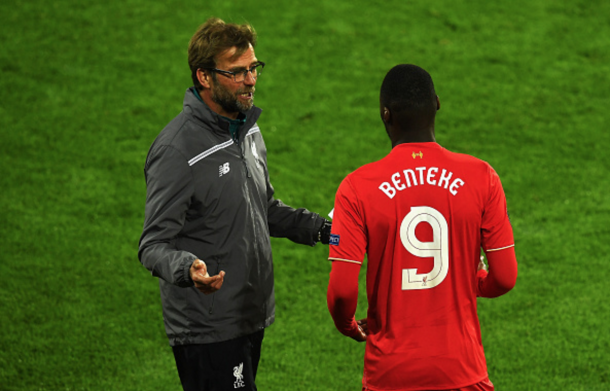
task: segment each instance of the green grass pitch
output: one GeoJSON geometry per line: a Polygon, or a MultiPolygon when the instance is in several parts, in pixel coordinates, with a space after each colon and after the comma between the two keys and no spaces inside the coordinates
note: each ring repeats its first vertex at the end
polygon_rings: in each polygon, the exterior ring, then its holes
{"type": "MultiPolygon", "coordinates": [[[[257,85],[256,104],[264,110],[259,123],[269,150],[270,175],[278,197],[288,204],[326,214],[331,209],[335,190],[344,176],[361,165],[385,156],[390,147],[378,114],[378,90],[387,70],[399,63],[416,63],[431,72],[442,104],[436,125],[437,141],[450,150],[471,154],[490,162],[503,180],[515,235],[520,274],[515,289],[503,298],[478,301],[490,376],[497,390],[610,390],[610,310],[608,281],[610,274],[610,98],[610,2],[600,0],[430,1],[387,1],[339,0],[235,2],[145,1],[4,0],[0,10],[0,390],[181,390],[163,328],[157,282],[137,261],[137,245],[142,226],[145,191],[143,165],[148,148],[157,134],[180,110],[185,89],[191,85],[185,50],[193,31],[210,16],[253,24],[260,35],[256,55],[268,64],[257,85]]],[[[330,267],[325,246],[309,248],[274,238],[277,321],[267,330],[257,382],[260,390],[360,390],[364,346],[339,335],[327,311],[325,297],[330,267]]],[[[364,283],[358,315],[365,314],[364,283]]]]}

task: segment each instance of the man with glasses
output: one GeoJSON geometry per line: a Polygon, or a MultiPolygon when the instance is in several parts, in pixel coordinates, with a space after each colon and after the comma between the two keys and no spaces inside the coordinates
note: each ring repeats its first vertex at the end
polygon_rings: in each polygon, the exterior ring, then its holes
{"type": "Polygon", "coordinates": [[[151,146],[145,165],[147,192],[143,233],[140,240],[139,257],[143,265],[159,279],[165,327],[184,390],[256,390],[255,380],[265,328],[273,323],[275,312],[272,258],[270,236],[288,238],[294,242],[313,246],[320,241],[328,245],[331,224],[318,215],[303,209],[296,210],[275,199],[267,168],[266,149],[257,121],[262,111],[253,104],[255,85],[265,65],[255,56],[256,34],[250,25],[228,24],[213,17],[200,27],[189,42],[188,59],[194,86],[186,91],[182,112],[166,126],[151,146]]]}

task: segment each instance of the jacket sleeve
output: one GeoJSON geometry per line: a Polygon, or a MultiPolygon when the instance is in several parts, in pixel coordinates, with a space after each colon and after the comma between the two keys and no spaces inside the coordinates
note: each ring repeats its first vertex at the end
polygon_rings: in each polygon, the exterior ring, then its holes
{"type": "Polygon", "coordinates": [[[302,208],[296,209],[284,204],[282,201],[274,198],[274,190],[267,176],[268,212],[268,220],[270,235],[274,237],[282,237],[287,238],[296,243],[313,246],[317,243],[320,230],[325,221],[325,219],[314,213],[302,208]]]}
{"type": "Polygon", "coordinates": [[[186,287],[193,285],[189,272],[190,265],[197,257],[189,252],[178,250],[174,244],[183,227],[192,194],[194,190],[191,170],[184,156],[179,152],[170,146],[153,147],[149,154],[145,168],[146,185],[147,189],[144,225],[139,247],[139,258],[141,262],[153,275],[177,286],[186,287]]]}

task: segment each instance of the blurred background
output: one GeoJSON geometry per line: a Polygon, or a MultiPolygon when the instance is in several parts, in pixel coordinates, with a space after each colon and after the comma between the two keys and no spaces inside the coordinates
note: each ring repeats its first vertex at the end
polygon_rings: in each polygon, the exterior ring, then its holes
{"type": "MultiPolygon", "coordinates": [[[[610,2],[599,0],[517,0],[506,2],[445,0],[333,1],[145,1],[3,0],[0,9],[0,390],[180,390],[179,380],[163,327],[157,282],[138,261],[137,250],[143,222],[145,191],[143,167],[147,152],[156,135],[181,110],[184,93],[191,83],[186,54],[189,37],[212,15],[229,22],[253,24],[260,38],[255,55],[267,65],[257,84],[255,104],[264,110],[258,123],[268,146],[270,173],[278,198],[295,207],[305,207],[325,216],[332,209],[335,191],[343,177],[363,164],[385,157],[391,148],[379,117],[378,90],[387,71],[398,63],[414,63],[431,72],[442,106],[436,121],[437,142],[451,151],[471,154],[489,162],[502,178],[515,235],[520,274],[514,291],[498,299],[478,301],[490,377],[498,390],[610,390],[610,313],[608,279],[610,275],[610,131],[610,2]]],[[[364,346],[338,334],[325,306],[329,267],[327,246],[309,248],[274,238],[277,322],[267,330],[257,382],[260,390],[360,390],[364,346]]],[[[366,313],[363,279],[358,317],[366,313]]]]}

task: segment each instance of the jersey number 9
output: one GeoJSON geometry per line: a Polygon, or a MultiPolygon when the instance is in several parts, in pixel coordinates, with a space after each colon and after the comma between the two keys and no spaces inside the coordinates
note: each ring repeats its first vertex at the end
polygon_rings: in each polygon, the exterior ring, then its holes
{"type": "Polygon", "coordinates": [[[412,207],[410,212],[406,215],[401,224],[400,229],[400,237],[403,245],[407,251],[417,257],[424,258],[434,257],[434,265],[431,271],[427,273],[417,274],[417,268],[408,268],[402,270],[402,290],[406,290],[429,289],[438,286],[446,277],[448,273],[449,263],[448,232],[448,225],[444,216],[437,210],[433,208],[424,206],[412,207]],[[432,242],[422,242],[416,237],[415,232],[418,225],[423,222],[427,222],[432,228],[433,238],[432,242]]]}

